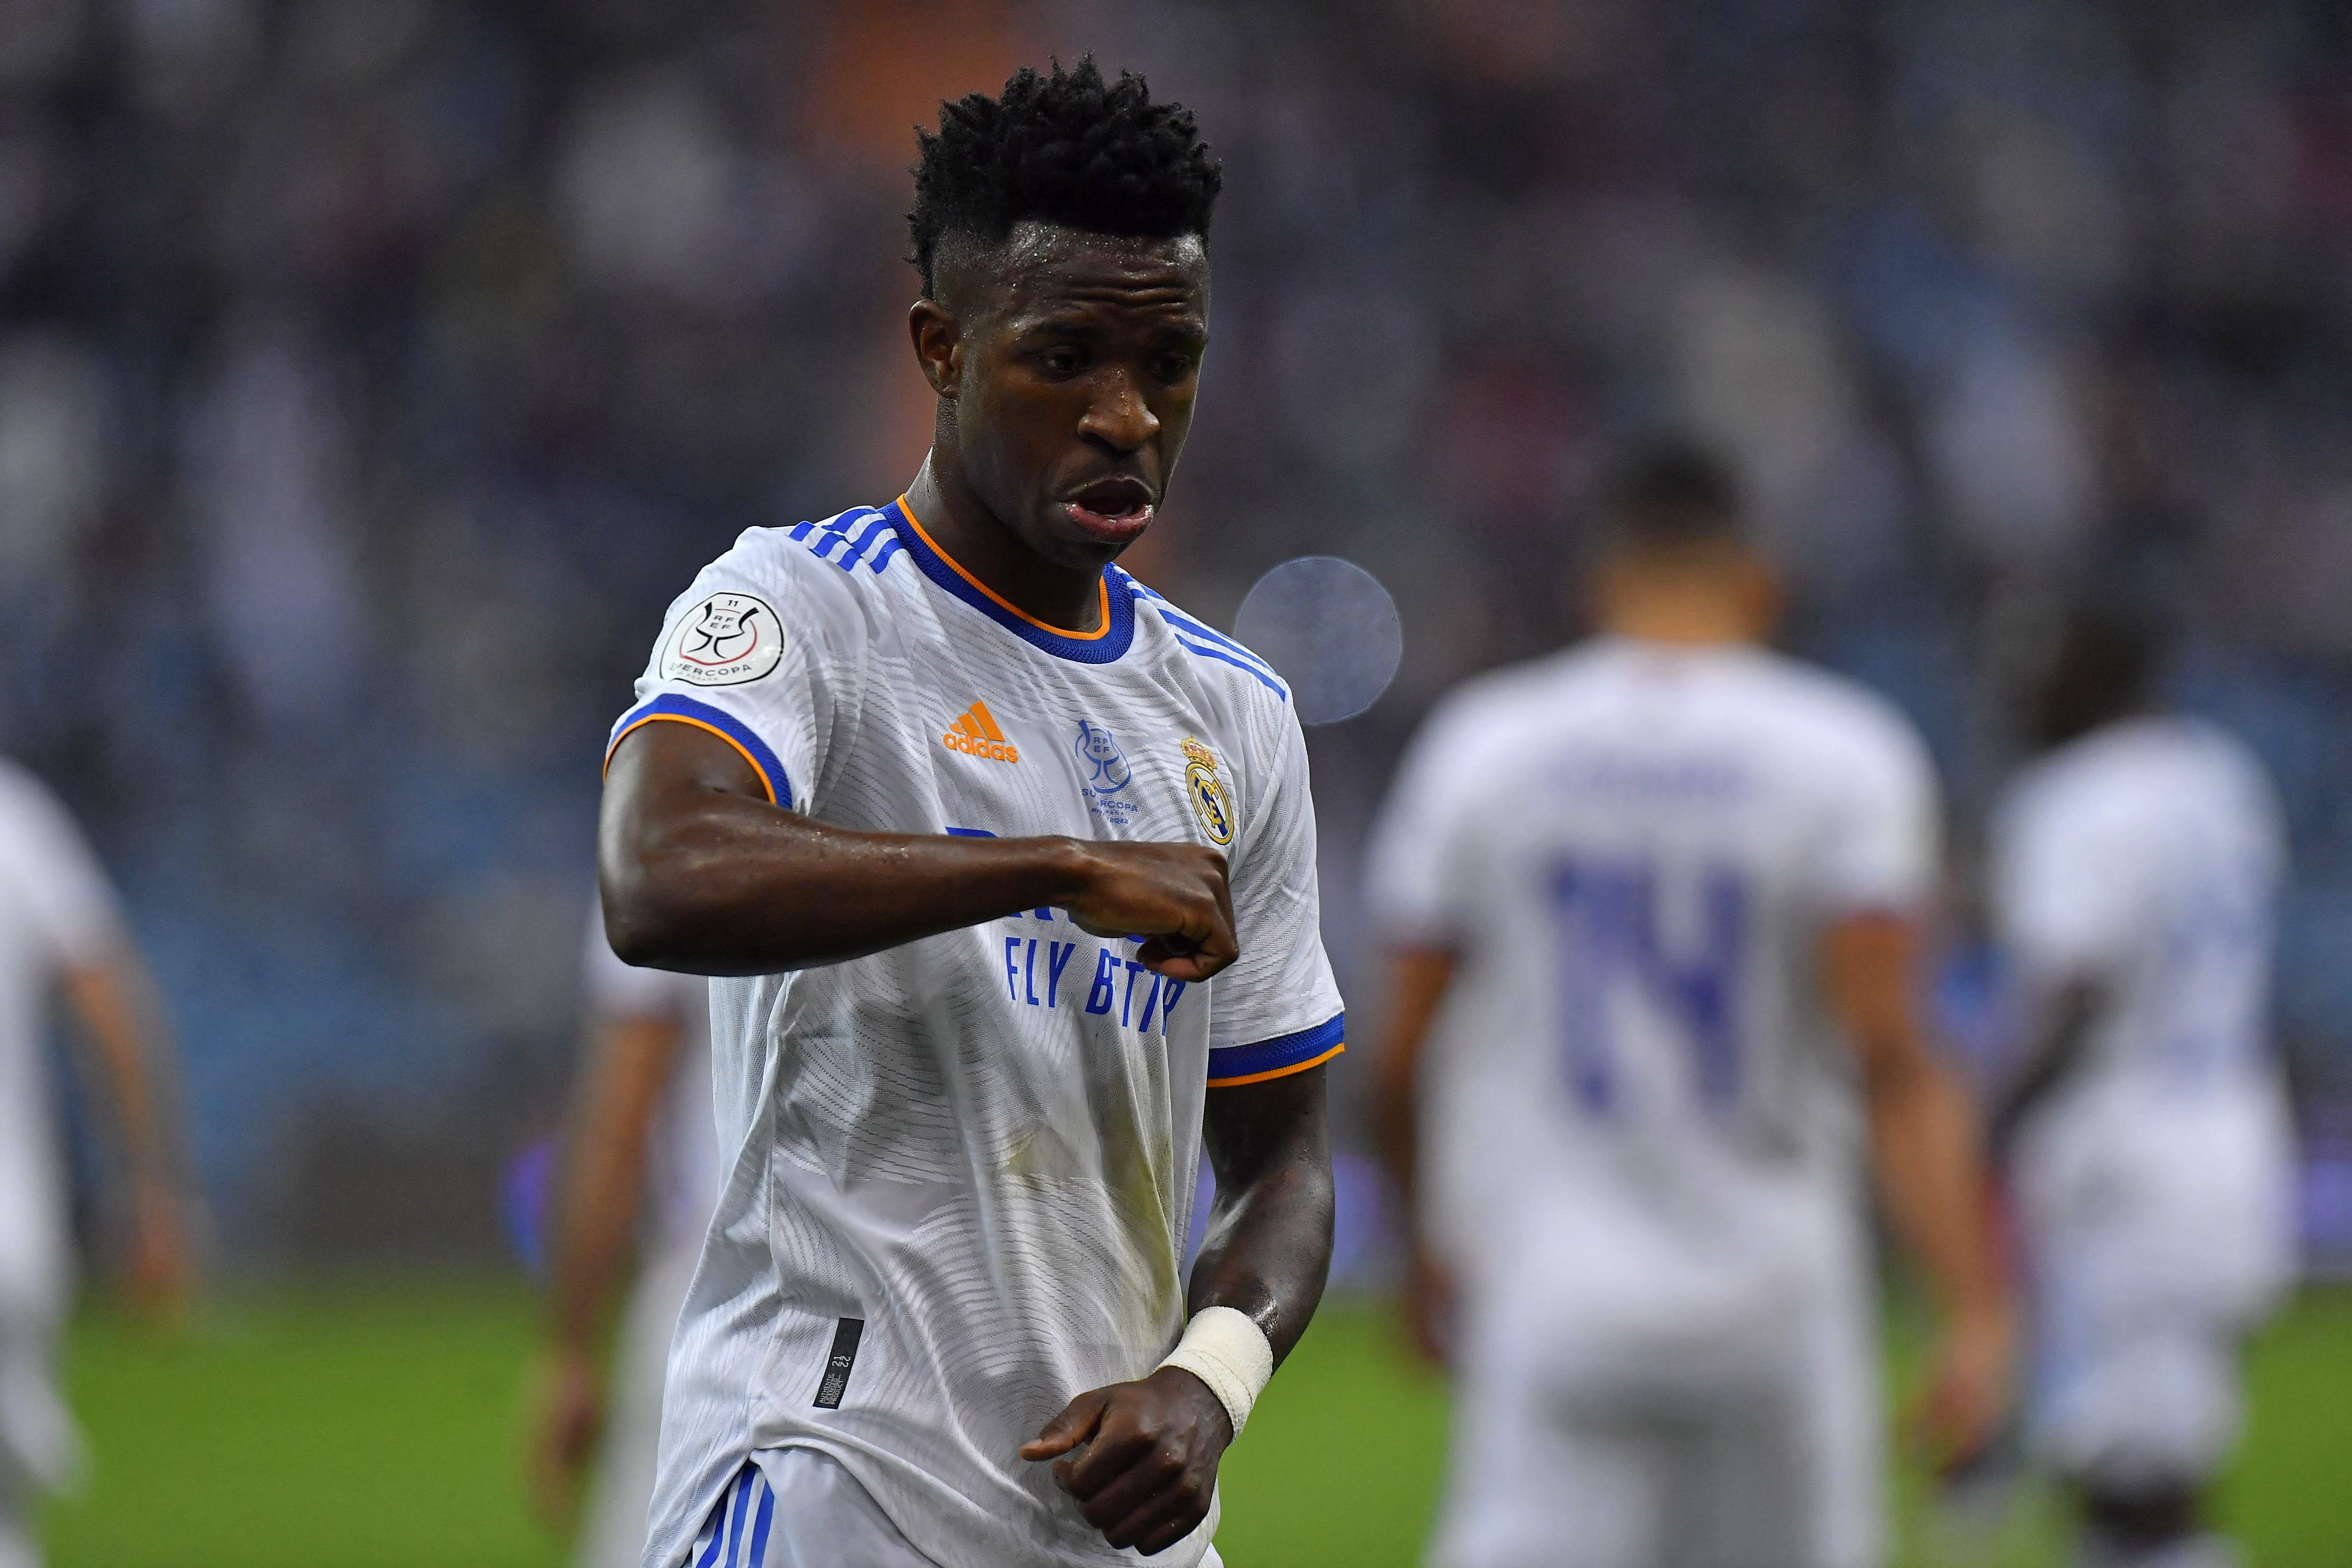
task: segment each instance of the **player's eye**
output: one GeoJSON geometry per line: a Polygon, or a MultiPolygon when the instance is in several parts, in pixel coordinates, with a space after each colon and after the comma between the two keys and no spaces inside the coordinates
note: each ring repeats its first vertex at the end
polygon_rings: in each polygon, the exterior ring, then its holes
{"type": "Polygon", "coordinates": [[[1072,347],[1055,347],[1041,351],[1034,356],[1035,363],[1049,375],[1064,377],[1076,374],[1084,367],[1085,360],[1080,351],[1072,347]]]}
{"type": "Polygon", "coordinates": [[[1170,353],[1160,356],[1154,363],[1153,373],[1163,384],[1173,384],[1182,382],[1193,373],[1195,366],[1194,359],[1190,354],[1170,353]]]}

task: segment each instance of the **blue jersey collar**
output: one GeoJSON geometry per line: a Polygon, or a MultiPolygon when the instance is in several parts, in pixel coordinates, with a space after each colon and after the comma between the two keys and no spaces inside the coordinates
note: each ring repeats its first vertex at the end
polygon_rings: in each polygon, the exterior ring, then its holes
{"type": "Polygon", "coordinates": [[[1049,626],[1028,616],[1002,598],[942,552],[927,535],[902,495],[887,511],[911,559],[934,584],[1039,649],[1064,659],[1088,664],[1108,664],[1121,658],[1132,642],[1135,626],[1134,598],[1124,574],[1106,569],[1101,577],[1101,626],[1094,633],[1077,634],[1049,626]]]}

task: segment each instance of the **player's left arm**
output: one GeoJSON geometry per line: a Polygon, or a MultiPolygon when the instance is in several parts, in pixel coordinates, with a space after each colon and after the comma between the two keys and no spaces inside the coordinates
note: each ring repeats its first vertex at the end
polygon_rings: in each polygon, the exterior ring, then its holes
{"type": "MultiPolygon", "coordinates": [[[[1318,1065],[1287,1076],[1208,1091],[1202,1133],[1218,1189],[1202,1247],[1192,1270],[1187,1309],[1195,1319],[1213,1307],[1239,1312],[1263,1334],[1277,1367],[1305,1331],[1323,1292],[1333,1246],[1334,1194],[1328,1128],[1325,1066],[1318,1065]]],[[[1142,1380],[1088,1392],[1072,1402],[1022,1453],[1024,1459],[1055,1458],[1055,1478],[1111,1546],[1156,1554],[1189,1536],[1209,1513],[1221,1457],[1235,1435],[1226,1405],[1202,1376],[1181,1366],[1164,1365],[1142,1380]]]]}
{"type": "Polygon", "coordinates": [[[1820,925],[1815,953],[1820,994],[1855,1057],[1866,1118],[1871,1162],[1885,1213],[1941,1298],[1944,1317],[1933,1378],[1914,1418],[1941,1464],[1952,1468],[1975,1457],[1993,1436],[2008,1407],[2015,1329],[2009,1279],[1996,1244],[1992,1200],[1975,1104],[1933,1047],[1924,988],[1926,912],[1941,871],[1940,809],[1933,763],[1920,736],[1889,711],[1882,722],[1858,724],[1823,763],[1821,835],[1804,862],[1820,925]]]}
{"type": "Polygon", "coordinates": [[[173,1130],[169,1036],[143,964],[120,940],[111,951],[68,964],[62,973],[62,989],[89,1053],[102,1071],[129,1179],[131,1208],[127,1280],[134,1300],[147,1310],[169,1314],[179,1308],[192,1286],[194,1271],[186,1231],[173,1130]]]}
{"type": "Polygon", "coordinates": [[[1946,1309],[1947,1325],[1937,1371],[1920,1416],[1944,1464],[1964,1463],[1990,1441],[2006,1408],[2015,1328],[2010,1291],[1994,1238],[1986,1172],[1973,1106],[1962,1086],[1929,1047],[1917,988],[1921,942],[1916,922],[1894,914],[1857,914],[1835,922],[1823,932],[1821,947],[1823,992],[1857,1056],[1864,1090],[1873,1163],[1885,1209],[1908,1247],[1934,1281],[1946,1309]]]}
{"type": "Polygon", "coordinates": [[[1025,1459],[1055,1461],[1055,1478],[1111,1545],[1157,1554],[1192,1533],[1212,1508],[1219,1462],[1273,1372],[1303,1333],[1322,1295],[1332,1247],[1334,1202],[1326,1105],[1326,1062],[1343,1048],[1344,1014],[1320,937],[1315,828],[1304,736],[1287,706],[1256,711],[1256,755],[1245,769],[1232,889],[1239,958],[1217,978],[1202,1131],[1217,1189],[1203,1244],[1190,1278],[1187,1329],[1167,1360],[1143,1379],[1079,1394],[1022,1452],[1025,1459]]]}
{"type": "Polygon", "coordinates": [[[584,1076],[576,1089],[560,1169],[549,1295],[551,1316],[539,1397],[540,1408],[530,1475],[535,1501],[550,1524],[568,1523],[604,1421],[603,1349],[637,1228],[652,1130],[685,1040],[685,1029],[669,1013],[618,1012],[598,1025],[584,1076]]]}
{"type": "Polygon", "coordinates": [[[1987,1137],[1992,1159],[2005,1163],[2025,1119],[2068,1081],[2084,1058],[2094,1026],[2105,1010],[2105,988],[2095,980],[2084,974],[2064,982],[2038,1011],[2039,1016],[2022,1059],[1994,1088],[1987,1118],[1987,1137]]]}

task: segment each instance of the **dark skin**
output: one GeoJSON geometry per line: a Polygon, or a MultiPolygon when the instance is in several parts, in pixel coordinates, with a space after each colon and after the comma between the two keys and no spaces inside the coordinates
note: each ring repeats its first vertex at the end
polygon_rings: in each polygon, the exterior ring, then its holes
{"type": "MultiPolygon", "coordinates": [[[[1103,568],[1150,525],[1188,432],[1207,332],[1208,262],[1200,238],[1121,239],[1029,222],[996,247],[961,243],[939,258],[936,291],[909,310],[917,360],[940,399],[932,451],[908,493],[908,507],[940,547],[999,595],[1038,621],[1084,633],[1100,625],[1103,568]]],[[[1066,838],[969,838],[843,829],[770,804],[756,774],[731,747],[693,726],[652,722],[627,735],[611,760],[600,826],[599,872],[609,939],[627,963],[704,974],[768,974],[838,962],[1049,904],[1097,934],[1143,933],[1139,963],[1185,983],[1208,980],[1238,956],[1225,857],[1207,845],[1066,838]]],[[[1232,1307],[1267,1333],[1277,1365],[1297,1341],[1318,1303],[1331,1252],[1333,1205],[1323,1068],[1207,1093],[1202,1134],[1219,1190],[1187,1308],[1232,1307]]],[[[1080,1393],[1020,1453],[1043,1463],[1110,1545],[1156,1553],[1185,1538],[1205,1519],[1232,1421],[1213,1394],[1191,1372],[1166,1368],[1140,1380],[1080,1393]]]]}
{"type": "Polygon", "coordinates": [[[1072,502],[1089,500],[1103,507],[1157,510],[1190,428],[1208,336],[1208,256],[1200,239],[1123,239],[1025,222],[999,247],[953,246],[938,259],[939,297],[917,300],[908,320],[918,363],[940,398],[931,455],[907,493],[910,510],[948,553],[1014,605],[1051,626],[1087,632],[1099,625],[1102,571],[1133,539],[1087,528],[1072,514],[1072,502]]]}

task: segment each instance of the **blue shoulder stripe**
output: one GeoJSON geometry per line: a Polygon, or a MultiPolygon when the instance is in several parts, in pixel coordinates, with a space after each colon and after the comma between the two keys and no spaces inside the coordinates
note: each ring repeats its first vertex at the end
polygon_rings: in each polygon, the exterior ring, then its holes
{"type": "Polygon", "coordinates": [[[1244,646],[1177,609],[1170,601],[1117,567],[1113,568],[1139,597],[1148,600],[1171,628],[1180,645],[1195,654],[1222,660],[1244,669],[1286,700],[1287,693],[1271,665],[1244,646]]]}
{"type": "Polygon", "coordinates": [[[896,531],[887,512],[869,507],[851,509],[828,521],[802,522],[786,531],[787,537],[805,544],[813,553],[848,573],[853,572],[877,541],[885,541],[884,547],[864,564],[878,574],[899,547],[896,531]],[[834,552],[846,544],[846,549],[837,556],[834,552]]]}
{"type": "Polygon", "coordinates": [[[1181,635],[1174,638],[1180,646],[1197,655],[1228,663],[1240,668],[1286,701],[1287,694],[1286,689],[1254,664],[1213,647],[1191,641],[1181,635]]]}

